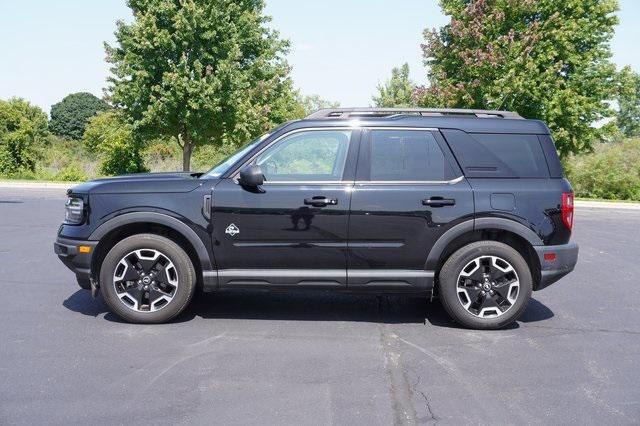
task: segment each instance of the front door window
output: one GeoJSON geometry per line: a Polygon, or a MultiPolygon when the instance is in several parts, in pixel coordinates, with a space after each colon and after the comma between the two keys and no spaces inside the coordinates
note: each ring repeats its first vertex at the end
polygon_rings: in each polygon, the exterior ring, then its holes
{"type": "Polygon", "coordinates": [[[325,130],[321,131],[307,131],[293,134],[285,137],[268,148],[256,158],[256,164],[260,166],[267,182],[305,182],[338,181],[342,180],[351,134],[350,130],[325,130]]]}

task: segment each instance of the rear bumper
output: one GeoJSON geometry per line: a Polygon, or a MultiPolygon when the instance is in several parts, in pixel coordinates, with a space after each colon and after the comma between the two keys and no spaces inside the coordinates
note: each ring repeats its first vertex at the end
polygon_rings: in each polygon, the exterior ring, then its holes
{"type": "Polygon", "coordinates": [[[533,290],[540,290],[554,283],[572,271],[575,267],[578,258],[579,248],[577,244],[573,243],[568,244],[552,246],[534,246],[540,262],[541,268],[541,273],[540,282],[533,290]],[[555,260],[545,260],[545,254],[555,254],[555,260]]]}
{"type": "Polygon", "coordinates": [[[72,271],[75,273],[79,286],[84,289],[91,289],[91,262],[94,250],[98,242],[96,241],[75,240],[58,237],[54,243],[54,251],[62,262],[72,271]],[[80,246],[87,246],[91,248],[88,253],[82,253],[78,250],[80,246]]]}

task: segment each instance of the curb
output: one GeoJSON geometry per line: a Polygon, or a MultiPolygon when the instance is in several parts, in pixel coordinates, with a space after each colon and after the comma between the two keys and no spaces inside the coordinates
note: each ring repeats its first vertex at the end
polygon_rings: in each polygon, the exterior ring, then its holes
{"type": "Polygon", "coordinates": [[[74,186],[79,184],[80,182],[75,183],[73,182],[64,183],[56,182],[41,182],[33,181],[35,182],[21,181],[0,181],[0,188],[30,189],[67,189],[74,186]]]}
{"type": "Polygon", "coordinates": [[[574,203],[576,208],[583,209],[608,209],[631,210],[640,210],[640,203],[626,203],[618,202],[596,201],[587,201],[575,200],[574,203]]]}

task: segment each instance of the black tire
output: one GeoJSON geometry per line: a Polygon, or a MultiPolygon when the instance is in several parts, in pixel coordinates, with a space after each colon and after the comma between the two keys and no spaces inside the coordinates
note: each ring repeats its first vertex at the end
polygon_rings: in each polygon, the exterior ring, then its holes
{"type": "MultiPolygon", "coordinates": [[[[494,241],[479,241],[464,246],[451,255],[444,264],[439,273],[439,286],[441,302],[448,313],[456,322],[466,327],[474,329],[500,329],[516,321],[523,313],[531,297],[532,289],[532,274],[527,263],[517,250],[506,244],[494,241]],[[471,312],[474,306],[486,306],[481,301],[488,297],[493,297],[505,303],[499,294],[495,296],[479,295],[470,306],[471,311],[462,304],[470,301],[464,291],[459,297],[458,281],[463,269],[469,265],[473,268],[473,262],[477,259],[488,259],[482,256],[494,256],[507,262],[515,271],[519,285],[516,297],[511,292],[511,299],[515,299],[505,311],[494,317],[479,317],[476,308],[475,313],[471,312]]],[[[480,290],[485,291],[480,284],[480,290]]],[[[492,260],[484,260],[490,263],[492,260]]]]}
{"type": "Polygon", "coordinates": [[[167,322],[184,310],[193,297],[196,285],[196,272],[190,259],[183,249],[176,243],[168,238],[153,234],[137,234],[124,239],[116,244],[109,252],[104,259],[100,271],[100,291],[106,303],[112,312],[128,322],[135,323],[154,324],[167,322]],[[154,250],[159,252],[173,264],[172,277],[178,281],[172,299],[156,311],[142,312],[129,306],[119,297],[114,284],[114,275],[121,260],[126,256],[137,250],[154,250]]]}

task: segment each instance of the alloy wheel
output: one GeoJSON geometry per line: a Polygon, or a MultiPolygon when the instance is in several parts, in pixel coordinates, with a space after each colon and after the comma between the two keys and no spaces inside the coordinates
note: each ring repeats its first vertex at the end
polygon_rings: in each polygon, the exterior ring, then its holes
{"type": "Polygon", "coordinates": [[[156,249],[140,249],[131,252],[123,257],[116,266],[113,277],[113,284],[117,295],[121,302],[130,309],[137,312],[155,312],[167,306],[175,297],[179,284],[177,271],[174,265],[166,255],[156,249]]]}
{"type": "Polygon", "coordinates": [[[480,318],[494,318],[502,315],[512,308],[518,297],[520,285],[518,275],[512,265],[500,257],[487,255],[477,257],[469,262],[462,270],[458,276],[457,285],[458,300],[465,309],[473,315],[480,318]]]}

